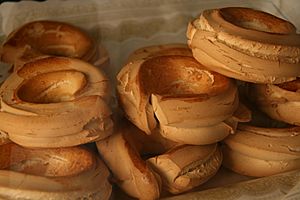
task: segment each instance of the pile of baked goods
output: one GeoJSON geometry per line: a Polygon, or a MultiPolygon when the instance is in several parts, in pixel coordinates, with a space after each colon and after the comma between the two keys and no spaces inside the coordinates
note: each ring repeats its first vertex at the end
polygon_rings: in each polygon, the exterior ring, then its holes
{"type": "Polygon", "coordinates": [[[76,198],[109,199],[111,194],[111,186],[108,180],[110,173],[114,183],[130,196],[139,199],[158,199],[164,195],[183,193],[199,186],[214,176],[222,165],[242,175],[258,177],[267,176],[300,168],[300,119],[297,114],[300,97],[298,97],[300,68],[300,37],[293,24],[270,14],[248,8],[231,7],[227,8],[205,10],[201,15],[187,24],[187,44],[159,44],[138,49],[131,54],[116,76],[117,82],[116,92],[120,110],[112,115],[110,103],[111,93],[115,89],[109,87],[109,81],[100,68],[108,64],[107,53],[100,50],[89,36],[80,29],[66,23],[47,21],[37,21],[26,24],[10,34],[2,46],[0,57],[2,61],[13,64],[13,71],[0,87],[0,155],[0,190],[0,197],[40,199],[72,199],[76,198]],[[24,179],[22,183],[17,181],[8,183],[1,180],[9,175],[19,180],[24,179]],[[88,143],[95,143],[99,154],[85,146],[88,143]]]}
{"type": "Polygon", "coordinates": [[[88,35],[78,28],[64,23],[47,21],[37,21],[26,24],[12,33],[3,44],[1,52],[1,61],[14,64],[10,74],[0,87],[1,108],[0,113],[0,136],[1,140],[0,151],[0,198],[9,199],[110,199],[112,187],[108,179],[110,174],[107,167],[97,154],[83,145],[107,137],[113,133],[113,122],[111,118],[112,113],[109,106],[110,94],[109,81],[104,73],[94,65],[82,60],[87,57],[90,62],[101,59],[106,63],[107,59],[97,58],[95,51],[96,47],[88,35]]]}
{"type": "Polygon", "coordinates": [[[210,69],[232,78],[242,81],[240,89],[241,96],[253,111],[252,122],[238,126],[236,133],[226,138],[223,143],[223,165],[240,174],[258,177],[271,175],[300,168],[300,140],[298,109],[297,101],[300,66],[300,35],[296,33],[296,28],[289,22],[264,12],[246,8],[223,8],[204,11],[200,17],[189,23],[187,34],[189,46],[192,50],[195,59],[210,69]],[[257,112],[256,110],[261,111],[265,116],[257,112]],[[279,123],[275,121],[285,122],[286,124],[279,123]],[[270,121],[266,116],[274,120],[270,121]]]}

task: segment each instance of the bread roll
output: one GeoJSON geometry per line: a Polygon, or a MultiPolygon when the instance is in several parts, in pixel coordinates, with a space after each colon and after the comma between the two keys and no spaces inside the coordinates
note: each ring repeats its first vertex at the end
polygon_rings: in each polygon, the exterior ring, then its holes
{"type": "Polygon", "coordinates": [[[221,151],[216,143],[215,144],[205,145],[182,145],[171,149],[165,153],[151,158],[147,160],[151,167],[161,176],[164,187],[172,194],[177,194],[185,192],[194,188],[204,183],[214,176],[220,168],[222,161],[222,155],[221,151]]]}
{"type": "Polygon", "coordinates": [[[9,139],[23,146],[32,147],[62,147],[73,146],[90,142],[104,138],[111,134],[113,124],[111,118],[111,111],[108,106],[108,102],[110,98],[108,80],[104,74],[93,66],[83,61],[77,59],[58,57],[45,57],[27,63],[20,69],[9,76],[2,85],[0,89],[1,108],[0,115],[0,121],[5,122],[0,124],[0,131],[9,134],[9,139]]]}
{"type": "Polygon", "coordinates": [[[189,23],[187,33],[188,43],[193,52],[193,56],[201,63],[209,69],[217,72],[229,77],[249,82],[260,83],[272,83],[272,84],[285,82],[293,80],[300,75],[300,35],[296,33],[296,29],[294,25],[289,22],[264,12],[248,8],[233,7],[205,10],[200,16],[189,23]]]}
{"type": "MultiPolygon", "coordinates": [[[[137,138],[141,138],[143,133],[133,126],[128,124],[120,124],[120,126],[116,127],[114,134],[107,138],[103,140],[96,142],[98,150],[101,156],[108,167],[111,171],[115,180],[117,185],[126,193],[131,196],[143,200],[154,200],[160,198],[161,186],[161,179],[150,167],[141,157],[140,152],[142,153],[145,145],[145,139],[142,144],[133,140],[137,139],[138,141],[142,141],[137,138]]],[[[157,143],[152,143],[152,147],[150,141],[148,146],[147,144],[145,149],[149,148],[156,151],[157,143]]],[[[161,148],[158,142],[158,150],[161,148]]]]}
{"type": "Polygon", "coordinates": [[[249,92],[252,100],[253,100],[260,110],[267,114],[270,117],[276,120],[284,122],[290,124],[300,126],[300,96],[299,92],[300,86],[300,80],[297,78],[296,80],[276,85],[268,84],[255,84],[251,85],[249,92]]]}
{"type": "Polygon", "coordinates": [[[83,147],[76,147],[52,149],[30,149],[24,148],[13,143],[9,143],[0,146],[0,199],[30,199],[34,200],[47,199],[59,199],[63,200],[76,199],[86,199],[109,200],[112,189],[112,185],[108,182],[109,172],[107,168],[104,164],[95,154],[83,147]]]}
{"type": "Polygon", "coordinates": [[[77,58],[84,60],[93,64],[96,64],[100,66],[108,61],[108,55],[104,48],[96,44],[96,42],[84,31],[78,27],[72,25],[64,22],[45,20],[41,20],[37,21],[33,21],[25,24],[15,30],[7,37],[2,46],[0,54],[0,60],[7,63],[15,64],[15,70],[22,66],[23,63],[42,55],[50,55],[77,58]]]}
{"type": "Polygon", "coordinates": [[[190,51],[186,45],[176,44],[169,44],[165,45],[145,47],[134,52],[129,58],[126,64],[117,75],[118,83],[117,88],[119,101],[128,119],[143,131],[149,134],[158,128],[163,136],[171,140],[188,144],[210,144],[221,140],[229,134],[234,132],[237,122],[236,118],[231,118],[237,109],[239,104],[237,89],[234,81],[217,73],[209,71],[192,57],[190,51]],[[199,138],[196,134],[203,135],[199,138]],[[214,136],[210,137],[214,131],[214,136]],[[186,139],[183,135],[188,135],[186,139]]]}
{"type": "Polygon", "coordinates": [[[228,137],[224,140],[224,144],[223,148],[224,158],[223,164],[227,167],[238,173],[249,176],[259,177],[264,176],[268,176],[300,168],[300,127],[284,128],[266,128],[247,125],[239,125],[237,133],[228,137]]]}

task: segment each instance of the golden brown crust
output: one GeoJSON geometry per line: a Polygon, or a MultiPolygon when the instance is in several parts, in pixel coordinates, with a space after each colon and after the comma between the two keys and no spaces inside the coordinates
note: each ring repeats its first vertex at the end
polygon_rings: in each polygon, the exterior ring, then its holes
{"type": "Polygon", "coordinates": [[[66,56],[67,57],[77,57],[79,58],[84,56],[88,50],[90,50],[93,45],[91,38],[82,30],[72,25],[63,22],[47,21],[33,21],[35,22],[30,22],[24,25],[9,35],[7,40],[4,42],[4,46],[8,45],[14,47],[29,45],[33,48],[45,54],[66,56]],[[63,45],[69,45],[75,47],[69,51],[62,50],[64,48],[63,45]],[[51,48],[52,45],[58,48],[51,48]],[[61,49],[58,47],[62,44],[61,49]]]}
{"type": "Polygon", "coordinates": [[[260,110],[267,114],[270,117],[276,120],[284,122],[289,124],[296,125],[300,125],[300,117],[298,113],[300,112],[300,108],[299,104],[300,100],[299,89],[300,89],[299,84],[300,83],[299,78],[295,80],[290,82],[283,83],[278,85],[267,84],[265,85],[261,84],[257,85],[251,85],[249,92],[252,99],[256,104],[260,110]]]}
{"type": "Polygon", "coordinates": [[[230,79],[219,74],[208,70],[194,59],[191,54],[186,45],[174,44],[145,47],[134,52],[129,58],[126,65],[122,68],[117,77],[118,81],[117,90],[120,103],[125,112],[126,117],[143,131],[149,134],[157,128],[161,129],[162,135],[169,139],[190,144],[207,144],[212,141],[221,140],[235,129],[235,123],[224,123],[225,120],[230,120],[238,106],[239,102],[235,83],[230,79]],[[198,139],[193,140],[189,139],[185,140],[184,134],[189,134],[197,129],[202,128],[202,133],[206,132],[208,136],[210,131],[214,131],[214,127],[220,127],[216,133],[221,133],[214,139],[210,139],[202,141],[198,139]],[[174,129],[181,135],[179,140],[170,134],[170,129],[174,129]]]}
{"type": "Polygon", "coordinates": [[[224,140],[224,162],[225,166],[241,174],[251,176],[267,176],[299,168],[300,164],[300,139],[299,141],[300,134],[299,127],[285,128],[265,128],[246,125],[240,125],[236,134],[228,137],[224,140]]]}
{"type": "Polygon", "coordinates": [[[134,145],[135,140],[137,135],[137,139],[141,139],[143,133],[133,126],[129,124],[123,123],[115,129],[114,134],[107,138],[103,140],[96,142],[98,150],[101,156],[106,164],[112,172],[118,186],[129,195],[133,197],[141,199],[150,200],[158,199],[160,195],[161,187],[160,177],[155,175],[153,171],[140,156],[138,147],[143,148],[142,146],[138,145],[134,145]]]}
{"type": "Polygon", "coordinates": [[[240,153],[240,152],[233,150],[227,146],[224,146],[223,149],[224,158],[223,165],[237,173],[247,176],[258,177],[262,177],[269,176],[285,172],[294,170],[299,169],[300,165],[300,160],[299,158],[295,159],[278,161],[279,160],[262,159],[258,159],[249,155],[240,153]]]}
{"type": "Polygon", "coordinates": [[[1,123],[0,127],[1,131],[6,132],[11,140],[21,145],[31,147],[56,147],[73,146],[90,142],[106,137],[112,133],[112,121],[110,118],[111,112],[107,102],[110,98],[108,80],[103,73],[86,62],[71,58],[55,57],[44,57],[25,64],[19,71],[15,72],[8,77],[2,85],[0,89],[1,101],[1,107],[0,118],[7,123],[1,123]]]}
{"type": "Polygon", "coordinates": [[[170,193],[175,194],[183,193],[204,183],[214,176],[218,170],[221,165],[222,161],[222,154],[217,144],[208,145],[199,145],[195,146],[191,145],[183,145],[175,147],[171,149],[164,154],[153,157],[147,160],[151,167],[160,175],[162,179],[163,185],[170,193]]]}
{"type": "Polygon", "coordinates": [[[289,22],[266,13],[248,8],[231,8],[212,9],[204,11],[200,17],[190,22],[187,31],[188,43],[193,52],[194,57],[200,62],[209,68],[227,76],[246,81],[258,83],[280,83],[295,79],[300,73],[299,67],[300,57],[300,36],[295,31],[295,27],[289,22]]]}
{"type": "Polygon", "coordinates": [[[30,149],[24,148],[13,143],[9,143],[0,146],[0,167],[1,171],[0,176],[0,196],[7,199],[51,199],[49,198],[62,199],[90,198],[102,200],[109,199],[112,188],[108,181],[109,171],[101,160],[93,153],[87,149],[82,147],[77,147],[50,149],[30,149]],[[7,176],[13,181],[7,182],[7,176]],[[83,181],[86,184],[82,186],[83,181]]]}
{"type": "Polygon", "coordinates": [[[10,34],[4,42],[1,51],[0,60],[7,63],[15,64],[15,70],[22,66],[22,64],[37,57],[44,55],[48,55],[69,57],[81,59],[91,63],[97,63],[97,65],[101,65],[107,61],[107,56],[105,52],[98,52],[99,50],[94,40],[84,31],[80,28],[67,23],[55,21],[40,20],[27,23],[17,29],[10,34]],[[101,60],[97,58],[101,56],[101,60]]]}
{"type": "Polygon", "coordinates": [[[116,130],[113,135],[103,140],[97,142],[97,146],[100,154],[112,172],[117,181],[117,183],[128,195],[141,199],[156,199],[160,197],[161,193],[161,184],[164,189],[174,194],[184,192],[200,185],[208,180],[216,173],[220,166],[222,161],[222,154],[217,144],[199,146],[191,145],[184,145],[170,141],[164,138],[157,132],[147,135],[128,122],[123,121],[116,130]],[[147,160],[141,158],[147,156],[147,160]]]}

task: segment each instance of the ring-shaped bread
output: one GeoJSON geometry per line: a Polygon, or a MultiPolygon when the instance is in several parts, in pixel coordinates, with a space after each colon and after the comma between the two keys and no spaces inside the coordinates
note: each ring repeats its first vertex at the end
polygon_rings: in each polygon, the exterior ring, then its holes
{"type": "Polygon", "coordinates": [[[193,56],[201,63],[211,70],[218,72],[226,76],[249,82],[260,83],[280,83],[293,80],[300,75],[300,35],[296,33],[296,29],[294,25],[289,22],[267,13],[249,8],[231,7],[206,10],[200,16],[189,23],[187,33],[188,43],[193,52],[193,56]]]}
{"type": "Polygon", "coordinates": [[[136,51],[130,56],[126,65],[122,68],[117,77],[118,81],[117,89],[119,101],[128,119],[139,128],[148,134],[158,128],[163,136],[174,141],[187,144],[193,144],[197,145],[214,143],[221,140],[229,134],[234,132],[238,120],[233,119],[233,114],[237,110],[239,103],[236,85],[233,80],[214,72],[209,71],[193,58],[190,51],[186,45],[178,44],[166,44],[168,45],[153,46],[142,48],[136,51]]]}
{"type": "Polygon", "coordinates": [[[108,79],[102,72],[90,64],[80,60],[71,58],[55,57],[44,57],[27,63],[21,68],[9,76],[2,85],[0,89],[0,122],[0,129],[2,133],[7,133],[10,140],[23,146],[32,147],[60,147],[73,146],[90,142],[107,137],[112,133],[112,127],[111,112],[108,106],[108,102],[110,95],[108,79]]]}
{"type": "Polygon", "coordinates": [[[251,99],[253,100],[260,110],[267,114],[270,117],[276,120],[284,122],[290,124],[300,126],[300,115],[297,113],[300,113],[300,93],[299,95],[300,87],[300,80],[298,77],[296,80],[288,82],[275,85],[271,84],[251,84],[249,90],[249,94],[251,99]]]}
{"type": "Polygon", "coordinates": [[[246,125],[239,125],[236,134],[228,136],[224,141],[223,152],[224,156],[223,165],[236,172],[244,175],[257,177],[268,176],[300,168],[300,127],[280,128],[269,128],[246,125]]]}
{"type": "Polygon", "coordinates": [[[109,172],[105,165],[94,153],[87,149],[82,147],[74,147],[51,149],[32,149],[24,148],[14,143],[8,143],[0,146],[0,199],[30,199],[34,200],[47,199],[58,199],[62,200],[77,199],[86,199],[109,200],[112,189],[112,185],[108,182],[109,172]]]}
{"type": "Polygon", "coordinates": [[[101,47],[82,29],[71,24],[63,22],[46,20],[35,21],[29,22],[21,26],[9,34],[5,41],[3,42],[0,54],[0,60],[7,63],[14,64],[15,71],[26,61],[42,55],[50,55],[77,58],[91,63],[95,65],[100,66],[108,60],[107,52],[101,47]]]}
{"type": "Polygon", "coordinates": [[[176,194],[184,192],[200,185],[210,179],[218,170],[221,165],[222,159],[222,154],[217,144],[203,145],[184,145],[173,142],[162,137],[158,132],[147,135],[136,127],[127,122],[121,122],[114,134],[103,140],[96,142],[99,152],[116,180],[116,183],[129,195],[139,199],[150,200],[158,199],[161,194],[161,187],[171,193],[176,194]]]}

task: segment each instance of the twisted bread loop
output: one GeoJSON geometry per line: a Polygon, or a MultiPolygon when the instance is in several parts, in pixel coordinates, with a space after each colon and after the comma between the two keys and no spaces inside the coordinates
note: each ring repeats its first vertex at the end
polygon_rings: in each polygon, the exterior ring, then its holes
{"type": "MultiPolygon", "coordinates": [[[[139,151],[140,150],[142,151],[143,146],[145,143],[144,141],[142,146],[137,141],[136,146],[132,145],[133,139],[138,139],[142,137],[142,133],[138,130],[132,126],[126,125],[121,125],[115,128],[114,134],[107,138],[96,142],[98,150],[102,158],[112,173],[117,185],[125,192],[129,195],[136,198],[146,200],[151,200],[158,199],[160,195],[161,187],[161,180],[160,178],[141,157],[139,151]]],[[[159,142],[158,144],[151,144],[154,146],[160,146],[159,142]]],[[[146,145],[149,147],[151,145],[146,145]]]]}
{"type": "Polygon", "coordinates": [[[93,199],[104,200],[109,199],[112,188],[108,180],[109,172],[103,162],[96,157],[93,153],[82,147],[76,147],[53,149],[30,149],[24,148],[13,143],[9,143],[0,146],[0,198],[7,199],[63,199],[93,199]],[[9,182],[7,179],[9,176],[9,182]],[[85,183],[83,187],[82,183],[85,183]]]}
{"type": "Polygon", "coordinates": [[[123,124],[118,127],[113,135],[103,140],[96,142],[99,152],[107,165],[117,180],[117,184],[129,195],[140,199],[158,199],[161,194],[161,185],[168,191],[174,194],[182,193],[195,187],[205,182],[213,176],[218,170],[222,161],[222,156],[221,152],[216,144],[202,146],[186,145],[175,143],[164,138],[157,132],[147,135],[132,125],[128,124],[123,124]],[[151,157],[145,161],[141,158],[144,156],[151,157]]]}
{"type": "Polygon", "coordinates": [[[79,28],[67,23],[53,21],[41,20],[27,23],[12,32],[4,42],[0,54],[0,59],[4,62],[14,64],[15,71],[26,62],[42,55],[51,55],[78,58],[97,65],[100,66],[108,61],[108,56],[106,51],[102,47],[98,47],[88,34],[79,28]]]}
{"type": "Polygon", "coordinates": [[[250,94],[252,99],[260,109],[270,117],[276,120],[285,122],[294,125],[300,125],[300,117],[298,113],[300,113],[300,97],[299,93],[300,85],[300,79],[297,78],[296,80],[276,85],[266,84],[267,85],[260,84],[255,85],[251,85],[250,90],[250,94]]]}
{"type": "Polygon", "coordinates": [[[239,125],[237,133],[228,137],[224,141],[225,145],[223,146],[224,160],[223,164],[227,167],[238,173],[249,176],[257,176],[255,177],[267,176],[296,169],[300,167],[300,131],[299,127],[283,128],[266,128],[247,125],[239,125]],[[248,168],[250,164],[251,168],[248,168]]]}
{"type": "Polygon", "coordinates": [[[146,133],[151,134],[157,127],[163,136],[177,142],[189,144],[207,144],[214,143],[221,140],[229,134],[234,132],[238,120],[232,117],[237,108],[239,103],[236,85],[232,80],[217,73],[213,72],[207,70],[192,57],[190,51],[186,45],[174,44],[146,47],[136,51],[130,56],[127,64],[122,68],[117,77],[118,81],[117,89],[120,102],[129,120],[146,133]],[[216,135],[214,140],[209,136],[213,131],[216,135]],[[204,135],[202,138],[196,135],[204,135]],[[185,134],[190,136],[185,137],[185,134]]]}
{"type": "Polygon", "coordinates": [[[11,140],[21,145],[29,147],[62,147],[78,145],[104,138],[112,133],[112,120],[110,119],[111,111],[107,104],[110,95],[109,92],[108,80],[104,74],[88,63],[75,59],[59,57],[45,57],[27,63],[19,70],[15,72],[8,77],[0,88],[1,102],[0,121],[6,122],[0,124],[0,131],[8,134],[11,140]]]}
{"type": "Polygon", "coordinates": [[[221,165],[222,161],[222,155],[221,151],[216,143],[212,144],[206,145],[182,145],[171,149],[163,154],[153,157],[147,160],[152,169],[159,174],[162,180],[163,185],[166,190],[173,194],[177,194],[185,192],[194,188],[204,183],[214,176],[219,169],[221,165]]]}
{"type": "Polygon", "coordinates": [[[230,77],[245,81],[257,83],[280,83],[296,79],[300,74],[300,70],[299,66],[300,60],[300,35],[296,33],[296,28],[289,22],[264,12],[255,10],[248,8],[229,8],[205,10],[200,17],[189,23],[187,33],[188,43],[193,52],[194,57],[205,66],[210,69],[230,77]]]}

